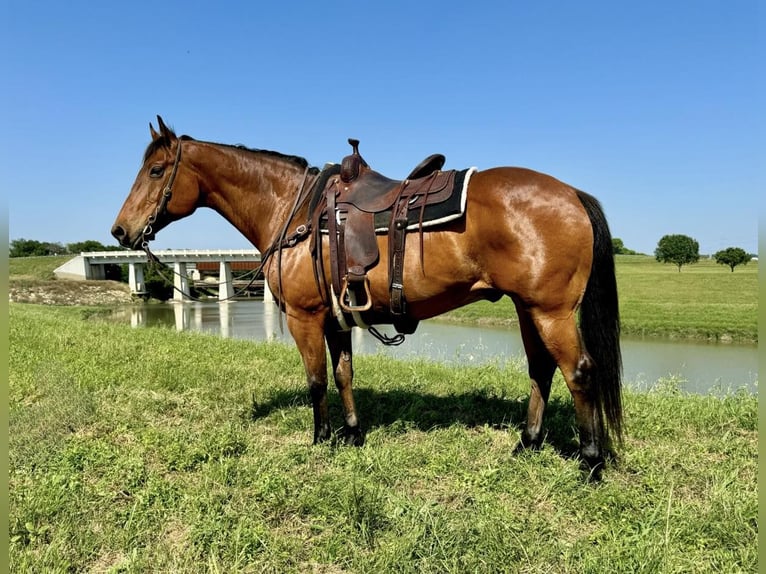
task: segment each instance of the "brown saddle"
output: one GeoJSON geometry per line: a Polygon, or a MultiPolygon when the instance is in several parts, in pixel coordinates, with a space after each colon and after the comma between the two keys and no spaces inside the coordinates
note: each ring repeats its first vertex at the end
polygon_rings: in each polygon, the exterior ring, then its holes
{"type": "MultiPolygon", "coordinates": [[[[406,307],[403,291],[404,250],[410,210],[420,210],[421,266],[422,262],[422,219],[425,206],[445,201],[453,192],[456,171],[440,171],[446,159],[442,154],[433,154],[416,166],[405,180],[390,179],[371,169],[358,150],[359,140],[349,139],[353,152],[343,159],[338,173],[330,178],[325,186],[324,197],[313,214],[314,230],[320,229],[320,220],[326,220],[329,242],[332,286],[340,307],[345,312],[354,314],[369,311],[372,305],[367,272],[379,263],[379,252],[376,234],[375,215],[384,212],[390,213],[388,224],[389,248],[389,286],[391,301],[390,308],[397,331],[406,332],[399,328],[404,325],[407,332],[414,332],[417,322],[402,322],[406,307]]],[[[317,264],[321,266],[321,257],[317,257],[317,264]]]]}

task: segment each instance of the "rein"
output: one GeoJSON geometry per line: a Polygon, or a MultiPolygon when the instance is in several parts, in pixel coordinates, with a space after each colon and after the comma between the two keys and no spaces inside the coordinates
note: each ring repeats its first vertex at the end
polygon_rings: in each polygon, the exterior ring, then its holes
{"type": "MultiPolygon", "coordinates": [[[[310,235],[311,231],[311,223],[298,225],[294,232],[288,235],[287,231],[301,206],[310,196],[314,186],[306,186],[310,169],[306,166],[295,197],[295,201],[280,231],[275,239],[267,249],[261,253],[261,261],[248,285],[230,297],[221,301],[233,299],[248,289],[262,272],[272,256],[277,253],[277,273],[278,283],[277,302],[281,306],[283,288],[282,275],[282,249],[292,247],[310,235]]],[[[167,206],[172,196],[172,190],[179,168],[181,157],[181,140],[178,138],[176,155],[171,173],[153,214],[149,216],[141,235],[141,248],[146,253],[148,261],[163,280],[173,287],[177,291],[184,293],[175,286],[172,276],[178,274],[172,270],[170,279],[160,269],[166,267],[150,249],[148,237],[153,234],[153,225],[167,210],[167,206]]],[[[405,338],[401,333],[391,337],[379,331],[373,326],[369,326],[367,330],[382,343],[388,346],[395,346],[404,342],[405,338]]],[[[284,332],[281,312],[279,318],[280,333],[284,332]]],[[[315,184],[320,180],[316,179],[315,184]]]]}
{"type": "MultiPolygon", "coordinates": [[[[296,194],[296,199],[276,242],[271,245],[267,251],[269,255],[273,253],[276,244],[277,258],[278,291],[277,298],[281,306],[282,296],[282,250],[285,245],[291,247],[301,238],[305,238],[309,233],[309,227],[305,224],[300,225],[291,237],[291,241],[286,244],[286,234],[289,226],[296,214],[301,204],[307,199],[306,190],[306,185],[309,169],[308,164],[304,171],[301,183],[296,194]]],[[[279,313],[279,321],[280,333],[284,333],[281,313],[279,313]]]]}
{"type": "MultiPolygon", "coordinates": [[[[278,299],[281,300],[282,284],[281,261],[281,252],[284,247],[292,247],[310,234],[310,225],[301,225],[291,234],[287,236],[287,230],[301,204],[307,199],[306,190],[306,184],[309,170],[308,165],[305,170],[296,196],[296,200],[282,229],[273,243],[261,255],[261,262],[253,273],[253,277],[248,284],[226,300],[233,299],[248,289],[262,272],[272,255],[277,251],[278,257],[278,273],[279,285],[278,299]]],[[[146,253],[148,261],[162,278],[176,290],[181,292],[175,285],[173,280],[168,278],[160,269],[166,267],[150,249],[148,237],[153,234],[153,226],[157,219],[165,213],[169,202],[172,196],[172,188],[176,178],[181,158],[181,141],[179,138],[173,168],[153,214],[148,217],[147,222],[141,233],[141,249],[146,253]]],[[[280,313],[280,331],[283,331],[280,313]]],[[[170,276],[178,274],[173,270],[170,276]]]]}

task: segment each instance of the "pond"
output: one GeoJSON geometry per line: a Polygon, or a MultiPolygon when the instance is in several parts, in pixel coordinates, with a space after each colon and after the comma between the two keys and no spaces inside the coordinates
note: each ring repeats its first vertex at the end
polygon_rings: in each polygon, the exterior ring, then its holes
{"type": "MultiPolygon", "coordinates": [[[[720,393],[744,389],[757,394],[758,368],[757,345],[724,344],[622,337],[625,384],[631,388],[650,389],[660,380],[676,379],[682,391],[697,393],[720,393]]],[[[470,326],[431,320],[421,322],[415,334],[408,336],[403,344],[397,347],[385,347],[365,331],[354,328],[354,352],[358,354],[380,353],[399,358],[423,358],[444,363],[481,365],[488,363],[525,362],[521,339],[517,328],[470,326]]],[[[129,307],[118,314],[134,326],[169,326],[181,330],[195,330],[239,339],[292,341],[283,319],[281,333],[278,312],[274,304],[261,301],[235,301],[222,303],[208,302],[158,304],[129,307]]],[[[395,333],[392,327],[385,326],[380,329],[391,335],[395,333]]]]}

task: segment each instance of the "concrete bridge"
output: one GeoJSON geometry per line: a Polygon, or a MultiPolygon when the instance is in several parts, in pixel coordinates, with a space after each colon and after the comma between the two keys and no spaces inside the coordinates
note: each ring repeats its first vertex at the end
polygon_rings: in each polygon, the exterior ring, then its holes
{"type": "MultiPolygon", "coordinates": [[[[200,262],[219,262],[219,300],[229,299],[235,295],[231,265],[234,261],[261,262],[261,253],[254,249],[212,250],[183,250],[159,250],[154,253],[162,263],[171,265],[173,270],[174,290],[174,300],[182,301],[191,299],[189,285],[189,269],[200,262]]],[[[55,276],[62,278],[80,280],[105,280],[105,266],[109,264],[128,265],[130,290],[133,294],[141,295],[146,293],[144,281],[144,266],[148,264],[147,255],[142,251],[125,250],[104,252],[84,252],[55,270],[55,276]]],[[[264,300],[273,299],[267,286],[264,282],[264,300]]]]}

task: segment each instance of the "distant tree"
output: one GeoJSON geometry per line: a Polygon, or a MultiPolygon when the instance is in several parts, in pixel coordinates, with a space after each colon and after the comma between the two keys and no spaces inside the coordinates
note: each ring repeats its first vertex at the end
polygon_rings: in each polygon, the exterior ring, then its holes
{"type": "Polygon", "coordinates": [[[105,245],[95,240],[86,240],[81,242],[70,243],[66,246],[69,253],[74,254],[78,254],[84,252],[97,252],[118,250],[122,248],[118,247],[105,245]]]}
{"type": "Polygon", "coordinates": [[[677,266],[679,273],[684,264],[696,263],[699,259],[699,245],[697,241],[692,238],[685,235],[665,235],[659,241],[655,253],[656,260],[663,263],[672,263],[677,266]]]}
{"type": "Polygon", "coordinates": [[[743,264],[747,264],[751,257],[747,252],[741,248],[735,247],[729,247],[725,249],[717,252],[713,256],[715,261],[719,264],[730,266],[732,273],[737,265],[743,264]]]}
{"type": "Polygon", "coordinates": [[[59,243],[42,242],[35,240],[19,239],[12,240],[10,244],[9,257],[24,257],[41,256],[58,255],[66,253],[64,246],[59,243]]]}
{"type": "Polygon", "coordinates": [[[62,244],[58,242],[48,242],[44,244],[50,255],[62,255],[67,253],[66,247],[62,244]]]}
{"type": "Polygon", "coordinates": [[[631,249],[626,248],[622,239],[618,238],[612,238],[613,251],[614,255],[634,255],[638,253],[631,249]]]}

